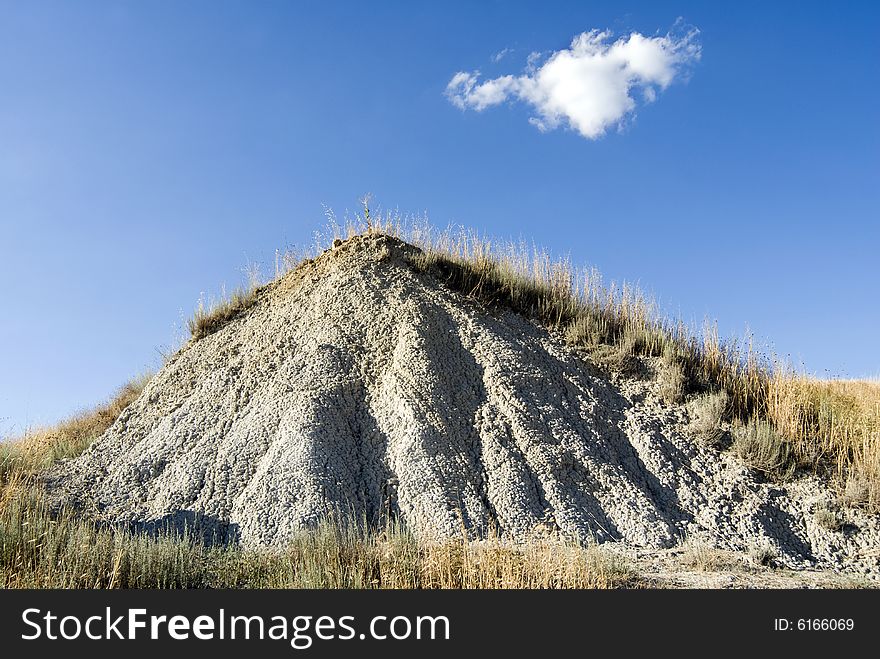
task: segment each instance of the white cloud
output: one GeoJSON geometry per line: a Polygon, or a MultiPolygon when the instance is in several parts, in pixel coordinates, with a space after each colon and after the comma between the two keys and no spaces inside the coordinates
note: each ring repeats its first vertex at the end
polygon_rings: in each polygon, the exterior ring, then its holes
{"type": "Polygon", "coordinates": [[[513,51],[511,48],[505,47],[500,51],[492,55],[491,60],[496,63],[500,62],[501,60],[513,51]]]}
{"type": "Polygon", "coordinates": [[[540,65],[540,55],[531,53],[525,73],[518,76],[508,75],[480,82],[480,71],[456,73],[447,85],[446,96],[456,107],[480,111],[513,98],[530,104],[536,113],[528,120],[541,131],[553,130],[565,124],[589,139],[596,139],[605,134],[609,127],[622,126],[637,106],[632,92],[639,89],[645,104],[655,101],[658,93],[686,74],[689,65],[699,60],[701,53],[697,29],[692,29],[684,34],[647,37],[634,32],[611,43],[611,32],[594,30],[577,35],[572,41],[570,47],[553,53],[540,65]]]}

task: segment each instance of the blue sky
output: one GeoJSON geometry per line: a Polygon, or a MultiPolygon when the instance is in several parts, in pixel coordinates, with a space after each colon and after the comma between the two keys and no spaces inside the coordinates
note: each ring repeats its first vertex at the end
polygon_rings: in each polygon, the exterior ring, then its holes
{"type": "Polygon", "coordinates": [[[223,2],[0,2],[0,434],[14,433],[99,401],[130,376],[154,365],[201,294],[239,283],[247,261],[271,262],[275,247],[307,243],[323,224],[322,203],[341,214],[368,190],[382,206],[427,213],[435,224],[460,223],[499,236],[523,236],[599,269],[610,279],[638,281],[684,319],[716,317],[723,333],[741,335],[748,325],[762,341],[820,376],[859,376],[880,374],[879,305],[880,169],[877,9],[876,3],[502,2],[423,3],[223,2]],[[634,32],[656,39],[695,26],[702,57],[684,64],[652,104],[633,92],[636,108],[595,140],[585,137],[565,120],[543,132],[529,122],[541,109],[508,90],[505,100],[478,111],[473,104],[451,102],[445,90],[456,73],[480,71],[480,82],[524,74],[530,52],[544,53],[537,66],[589,30],[610,30],[609,44],[634,32]]]}

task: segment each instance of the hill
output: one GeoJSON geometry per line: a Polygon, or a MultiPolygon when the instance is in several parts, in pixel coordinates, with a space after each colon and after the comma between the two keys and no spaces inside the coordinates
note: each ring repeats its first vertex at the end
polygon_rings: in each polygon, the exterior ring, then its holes
{"type": "Polygon", "coordinates": [[[880,459],[880,387],[871,382],[820,382],[771,365],[748,347],[722,342],[710,327],[703,335],[666,320],[633,289],[604,288],[599,277],[520,246],[492,244],[469,233],[435,233],[426,226],[369,221],[305,259],[283,259],[271,283],[251,286],[196,312],[190,324],[192,338],[154,375],[129,384],[105,405],[4,447],[0,460],[0,576],[5,586],[121,586],[572,587],[646,584],[705,586],[844,585],[877,579],[880,530],[876,513],[880,459]]]}
{"type": "MultiPolygon", "coordinates": [[[[638,547],[667,548],[697,537],[714,547],[742,552],[761,544],[785,566],[834,565],[854,561],[880,541],[876,520],[855,510],[847,512],[847,533],[824,523],[815,511],[835,508],[833,496],[817,477],[804,476],[785,484],[797,464],[776,464],[776,481],[751,470],[732,451],[721,451],[732,430],[721,414],[702,432],[714,435],[714,444],[695,439],[710,410],[713,392],[685,400],[667,395],[663,357],[633,356],[624,371],[612,373],[598,360],[566,344],[565,337],[502,305],[487,307],[417,265],[424,255],[421,249],[379,232],[345,240],[251,295],[237,311],[199,334],[164,366],[101,438],[78,458],[58,464],[47,479],[53,492],[115,524],[131,524],[136,529],[195,528],[207,538],[235,539],[245,546],[285,545],[329,515],[344,515],[376,527],[397,518],[421,540],[498,537],[518,542],[554,535],[581,543],[615,541],[638,547]]],[[[752,439],[760,449],[760,426],[754,426],[752,439]]]]}

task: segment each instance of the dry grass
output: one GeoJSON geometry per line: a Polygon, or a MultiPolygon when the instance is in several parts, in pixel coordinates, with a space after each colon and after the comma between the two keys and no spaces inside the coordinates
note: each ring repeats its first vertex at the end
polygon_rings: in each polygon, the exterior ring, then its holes
{"type": "Polygon", "coordinates": [[[0,588],[86,588],[185,587],[199,585],[204,568],[204,553],[194,544],[169,537],[147,538],[99,528],[87,519],[68,510],[52,513],[39,488],[31,480],[16,478],[4,484],[0,510],[0,588]]]}
{"type": "Polygon", "coordinates": [[[813,516],[816,523],[827,530],[835,532],[840,531],[843,527],[843,521],[835,508],[827,505],[824,505],[817,508],[814,512],[813,516]]]}
{"type": "Polygon", "coordinates": [[[677,355],[675,349],[671,346],[667,346],[660,364],[658,375],[660,396],[667,405],[676,405],[682,403],[689,391],[688,374],[685,363],[677,355]]]}
{"type": "Polygon", "coordinates": [[[510,545],[496,540],[469,542],[464,540],[439,543],[420,543],[398,525],[377,533],[364,530],[363,526],[325,522],[316,529],[304,532],[283,552],[252,552],[228,549],[220,553],[223,562],[215,573],[215,584],[236,587],[381,588],[433,589],[532,588],[548,589],[567,588],[616,588],[637,585],[637,581],[628,567],[600,547],[580,547],[548,541],[538,541],[524,545],[510,545]]]}
{"type": "Polygon", "coordinates": [[[744,464],[772,479],[782,481],[789,480],[794,474],[797,467],[797,461],[790,442],[779,435],[771,423],[764,420],[752,420],[746,424],[735,426],[733,430],[733,451],[744,464]]]}
{"type": "Polygon", "coordinates": [[[259,287],[238,288],[230,294],[208,303],[202,297],[195,312],[188,322],[189,331],[194,339],[199,339],[214,333],[230,321],[240,316],[256,303],[259,290],[259,287]]]}
{"type": "Polygon", "coordinates": [[[25,481],[6,482],[0,507],[0,588],[612,588],[639,585],[632,573],[621,561],[599,547],[580,547],[545,540],[517,547],[493,540],[477,543],[462,540],[435,544],[419,543],[401,527],[393,526],[378,532],[366,530],[363,525],[327,521],[295,538],[284,552],[245,550],[232,546],[208,546],[186,535],[161,534],[150,536],[100,525],[72,510],[51,511],[38,487],[25,481]]]}
{"type": "Polygon", "coordinates": [[[880,510],[880,383],[875,381],[819,380],[780,371],[771,380],[768,395],[768,416],[783,436],[789,438],[799,461],[817,468],[829,467],[841,485],[843,497],[848,504],[863,506],[875,511],[880,510]]]}
{"type": "Polygon", "coordinates": [[[59,459],[77,456],[84,450],[112,424],[125,408],[138,396],[149,381],[151,374],[144,374],[123,385],[109,401],[90,410],[79,413],[51,428],[46,428],[29,431],[21,438],[0,444],[0,485],[14,473],[32,474],[50,465],[59,459]]]}
{"type": "Polygon", "coordinates": [[[735,553],[718,549],[700,539],[694,538],[688,538],[683,544],[683,551],[681,557],[681,564],[693,570],[708,572],[737,569],[742,567],[742,561],[735,553]]]}
{"type": "Polygon", "coordinates": [[[704,445],[718,448],[724,443],[725,433],[722,428],[722,424],[728,415],[729,397],[725,391],[706,393],[698,396],[688,403],[688,409],[691,419],[689,427],[696,439],[704,445]]]}
{"type": "Polygon", "coordinates": [[[772,566],[777,557],[777,552],[769,543],[756,541],[749,546],[747,553],[747,560],[750,565],[754,567],[761,567],[772,566]]]}

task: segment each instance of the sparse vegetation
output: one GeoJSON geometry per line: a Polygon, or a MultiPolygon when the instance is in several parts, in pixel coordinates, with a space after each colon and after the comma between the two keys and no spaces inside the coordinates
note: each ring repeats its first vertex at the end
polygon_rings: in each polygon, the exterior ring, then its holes
{"type": "Polygon", "coordinates": [[[859,473],[851,473],[847,479],[841,497],[841,502],[850,506],[863,506],[872,502],[872,489],[876,490],[876,485],[859,473]]]}
{"type": "Polygon", "coordinates": [[[695,570],[709,572],[730,569],[740,566],[740,562],[735,554],[715,548],[703,540],[695,538],[688,538],[683,544],[683,551],[681,559],[683,565],[695,570]]]}
{"type": "Polygon", "coordinates": [[[775,480],[789,480],[793,475],[797,466],[794,453],[789,442],[782,438],[776,431],[772,424],[763,420],[753,420],[743,425],[735,426],[733,432],[733,450],[740,460],[749,467],[775,480]]]}
{"type": "Polygon", "coordinates": [[[688,391],[688,377],[684,363],[678,357],[673,347],[667,345],[661,361],[658,375],[660,396],[669,405],[676,405],[683,402],[688,391]]]}
{"type": "Polygon", "coordinates": [[[369,531],[359,524],[324,522],[313,530],[303,532],[283,552],[243,550],[234,546],[208,546],[185,534],[141,535],[100,525],[70,509],[52,514],[38,487],[20,481],[4,484],[0,507],[0,588],[489,588],[607,588],[637,585],[635,577],[622,561],[599,547],[581,547],[550,541],[540,541],[519,547],[492,540],[479,543],[454,541],[437,544],[419,543],[400,526],[393,525],[379,532],[369,531]]]}
{"type": "Polygon", "coordinates": [[[198,307],[188,322],[188,326],[193,339],[200,339],[213,333],[249,309],[256,303],[259,287],[255,286],[236,289],[233,293],[211,303],[206,303],[204,298],[200,299],[198,307]]]}
{"type": "Polygon", "coordinates": [[[91,410],[79,413],[53,427],[29,431],[20,439],[0,444],[0,485],[15,474],[23,474],[30,475],[50,465],[59,459],[77,456],[84,450],[112,424],[121,413],[141,392],[149,381],[151,374],[144,374],[123,385],[109,401],[91,410]]]}
{"type": "Polygon", "coordinates": [[[726,417],[729,404],[729,397],[725,391],[704,393],[688,403],[688,409],[691,417],[690,428],[697,440],[707,446],[718,448],[722,445],[726,434],[722,428],[722,424],[726,417]]]}
{"type": "Polygon", "coordinates": [[[757,542],[749,546],[747,553],[747,559],[750,564],[755,567],[765,567],[772,566],[777,556],[775,549],[768,543],[762,542],[757,542]]]}
{"type": "Polygon", "coordinates": [[[615,346],[600,344],[591,349],[589,354],[590,360],[606,373],[617,373],[629,377],[639,377],[644,375],[644,367],[640,360],[623,346],[615,346]]]}
{"type": "Polygon", "coordinates": [[[814,513],[814,520],[818,525],[827,530],[835,532],[840,530],[843,526],[843,522],[838,512],[834,507],[827,505],[822,505],[817,508],[814,513]]]}

